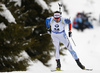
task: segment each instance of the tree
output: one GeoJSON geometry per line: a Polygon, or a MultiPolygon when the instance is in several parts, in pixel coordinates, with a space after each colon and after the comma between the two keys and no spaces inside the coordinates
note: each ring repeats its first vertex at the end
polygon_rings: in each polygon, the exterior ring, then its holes
{"type": "MultiPolygon", "coordinates": [[[[4,18],[6,17],[0,17],[0,19],[4,19],[1,21],[8,27],[3,30],[0,30],[0,54],[0,71],[7,71],[22,70],[26,70],[26,69],[28,65],[28,61],[29,60],[25,59],[18,61],[19,56],[20,58],[20,53],[24,51],[28,54],[31,59],[33,60],[37,59],[41,61],[44,65],[49,66],[47,63],[50,59],[53,56],[50,53],[54,50],[53,48],[53,44],[52,44],[50,35],[46,34],[47,35],[39,35],[41,34],[45,34],[46,32],[46,28],[45,19],[53,14],[51,10],[44,9],[39,5],[34,1],[36,0],[21,0],[22,2],[21,6],[15,5],[15,3],[14,1],[6,0],[2,0],[1,2],[6,5],[7,9],[9,9],[14,17],[15,18],[16,24],[12,23],[10,23],[4,18]]],[[[47,0],[46,0],[44,1],[49,1],[47,0]]],[[[51,1],[56,1],[54,0],[53,0],[51,1]]],[[[46,3],[49,5],[47,2],[46,3]]]]}
{"type": "Polygon", "coordinates": [[[27,59],[26,59],[19,60],[17,59],[21,57],[20,53],[25,50],[32,45],[31,38],[30,40],[26,40],[25,37],[29,36],[31,32],[30,28],[25,29],[24,26],[17,24],[12,24],[12,23],[8,25],[7,28],[2,31],[1,29],[0,32],[0,71],[11,71],[16,70],[14,71],[22,70],[26,70],[27,65],[28,67],[27,59]]]}
{"type": "Polygon", "coordinates": [[[22,9],[24,7],[23,13],[26,13],[28,15],[26,19],[25,24],[26,27],[30,26],[33,27],[34,31],[33,32],[30,36],[30,37],[27,38],[34,38],[35,44],[32,45],[30,49],[29,47],[26,51],[30,56],[33,60],[36,59],[40,60],[43,64],[47,66],[48,59],[49,61],[51,57],[50,52],[53,51],[53,46],[51,42],[51,38],[50,35],[46,35],[40,36],[40,34],[42,34],[46,33],[46,29],[45,20],[48,16],[52,15],[52,11],[51,14],[47,9],[43,10],[43,8],[37,4],[34,0],[28,1],[30,0],[22,0],[22,7],[21,5],[22,9]],[[49,14],[51,15],[48,15],[49,14]]]}
{"type": "MultiPolygon", "coordinates": [[[[31,39],[26,39],[26,37],[30,36],[30,35],[32,32],[32,28],[30,27],[25,28],[25,26],[20,24],[9,23],[7,19],[6,20],[5,16],[0,15],[0,23],[4,23],[6,26],[6,28],[2,30],[0,28],[0,72],[8,71],[6,72],[13,71],[17,71],[22,70],[20,71],[24,70],[24,72],[27,68],[28,65],[29,67],[28,60],[29,59],[23,58],[22,59],[23,55],[22,57],[21,53],[31,46],[33,46],[31,45],[35,42],[31,41],[34,39],[29,38],[31,39]],[[20,57],[20,61],[19,59],[20,57]]],[[[1,0],[3,1],[1,2],[6,4],[4,5],[8,6],[9,9],[13,9],[11,10],[14,11],[13,7],[11,6],[14,6],[15,2],[11,2],[11,4],[8,0],[8,3],[5,3],[5,1],[6,0],[1,0]]],[[[0,5],[0,12],[3,12],[4,11],[2,7],[2,5],[0,5]]],[[[14,15],[16,17],[17,17],[17,14],[16,12],[15,14],[12,12],[14,15]]],[[[14,7],[17,9],[18,9],[18,7],[14,7]]],[[[17,19],[19,18],[17,18],[15,18],[17,19]]]]}
{"type": "Polygon", "coordinates": [[[22,70],[26,70],[26,69],[28,65],[28,61],[29,60],[25,59],[18,61],[19,56],[20,58],[20,53],[24,51],[26,51],[33,60],[37,59],[44,63],[43,64],[47,65],[47,61],[51,58],[50,51],[52,51],[52,46],[51,42],[50,37],[49,35],[40,36],[40,34],[44,34],[46,32],[45,25],[45,20],[49,13],[50,14],[51,14],[47,9],[43,10],[43,8],[37,4],[34,0],[28,1],[30,0],[25,0],[25,2],[21,7],[17,5],[18,6],[15,6],[15,2],[11,2],[8,0],[6,3],[5,0],[2,0],[2,4],[3,2],[11,12],[15,19],[17,24],[11,23],[8,22],[5,18],[6,17],[0,17],[0,19],[4,19],[1,21],[8,27],[3,30],[0,30],[0,48],[0,71],[7,71],[22,70]],[[34,29],[33,31],[31,30],[34,29]]]}

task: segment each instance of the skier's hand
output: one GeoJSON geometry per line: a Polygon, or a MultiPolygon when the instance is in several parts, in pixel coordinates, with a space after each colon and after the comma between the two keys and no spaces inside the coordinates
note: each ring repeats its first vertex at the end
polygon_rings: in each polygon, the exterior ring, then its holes
{"type": "Polygon", "coordinates": [[[47,33],[50,34],[51,34],[51,32],[50,28],[47,28],[47,33]]]}
{"type": "Polygon", "coordinates": [[[47,31],[48,34],[51,34],[50,31],[47,31]]]}
{"type": "Polygon", "coordinates": [[[69,34],[69,37],[72,37],[72,32],[70,30],[68,34],[69,34]]]}

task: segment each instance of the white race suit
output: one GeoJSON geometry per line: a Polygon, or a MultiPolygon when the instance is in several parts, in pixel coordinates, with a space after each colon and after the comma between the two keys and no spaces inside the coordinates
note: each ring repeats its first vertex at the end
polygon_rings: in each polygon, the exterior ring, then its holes
{"type": "MultiPolygon", "coordinates": [[[[68,19],[61,17],[60,21],[57,23],[54,19],[54,17],[48,17],[46,20],[46,27],[49,28],[51,28],[51,36],[53,43],[55,47],[55,55],[56,59],[60,59],[60,54],[59,53],[60,49],[60,45],[59,42],[63,43],[64,45],[71,54],[76,61],[78,58],[76,52],[73,50],[71,45],[66,35],[65,30],[65,25],[67,24],[71,24],[71,21],[68,19]],[[51,26],[52,27],[50,27],[50,26],[51,26]]],[[[71,28],[70,26],[69,30],[71,28]]]]}

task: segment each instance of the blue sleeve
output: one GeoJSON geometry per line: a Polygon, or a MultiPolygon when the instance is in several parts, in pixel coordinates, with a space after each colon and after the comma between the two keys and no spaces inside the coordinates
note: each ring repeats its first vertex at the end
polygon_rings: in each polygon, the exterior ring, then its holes
{"type": "Polygon", "coordinates": [[[66,24],[70,24],[71,23],[70,19],[64,19],[64,20],[66,24]]]}
{"type": "Polygon", "coordinates": [[[50,25],[51,18],[47,18],[46,21],[46,27],[49,28],[50,27],[49,23],[50,25]]]}

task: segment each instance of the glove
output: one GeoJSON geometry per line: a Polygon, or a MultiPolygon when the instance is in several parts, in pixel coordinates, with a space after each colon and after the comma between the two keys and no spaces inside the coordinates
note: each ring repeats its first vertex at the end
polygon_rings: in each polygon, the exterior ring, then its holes
{"type": "Polygon", "coordinates": [[[47,33],[50,34],[51,34],[51,29],[49,28],[47,28],[47,33]]]}
{"type": "Polygon", "coordinates": [[[50,31],[47,31],[48,34],[51,34],[50,31]]]}
{"type": "Polygon", "coordinates": [[[72,33],[73,32],[69,31],[69,37],[72,37],[72,33]]]}

